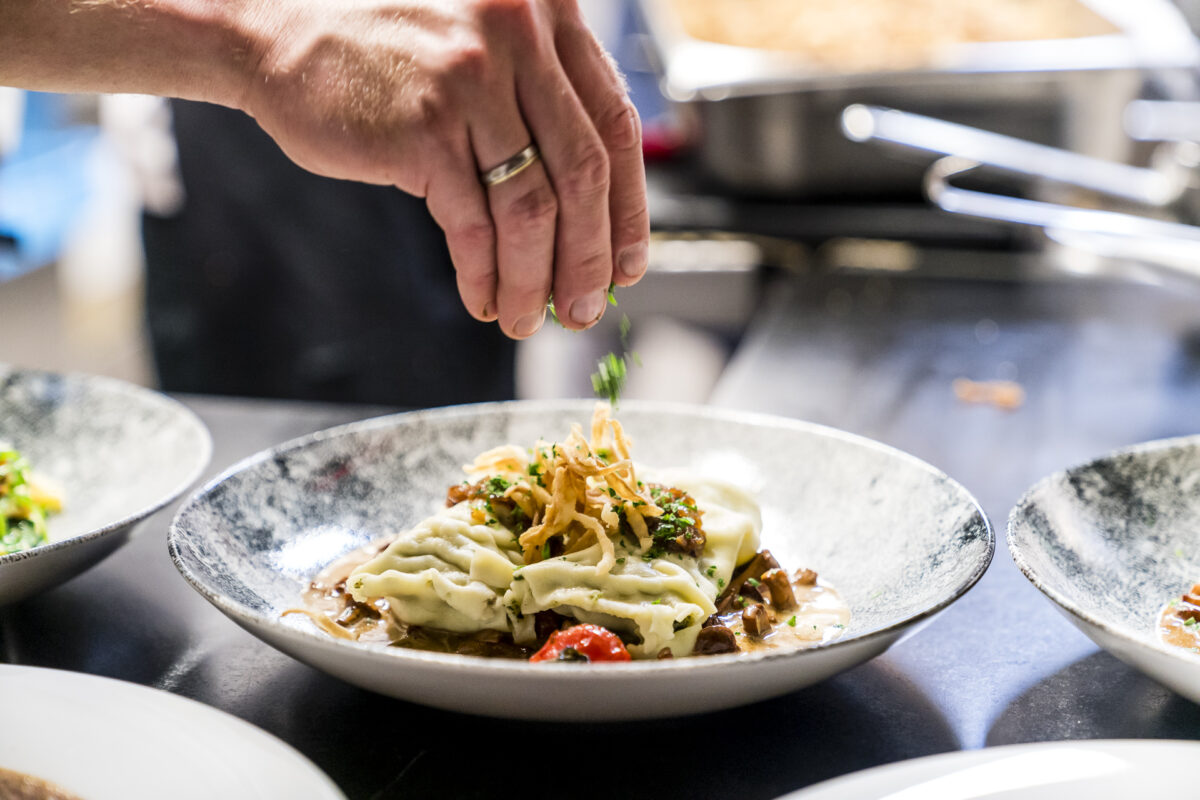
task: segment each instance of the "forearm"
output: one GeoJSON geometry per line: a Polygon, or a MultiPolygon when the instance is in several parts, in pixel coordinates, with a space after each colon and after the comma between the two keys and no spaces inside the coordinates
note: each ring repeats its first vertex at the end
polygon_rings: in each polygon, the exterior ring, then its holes
{"type": "Polygon", "coordinates": [[[244,0],[0,0],[0,84],[38,90],[76,92],[129,92],[181,97],[240,107],[261,43],[244,0]]]}

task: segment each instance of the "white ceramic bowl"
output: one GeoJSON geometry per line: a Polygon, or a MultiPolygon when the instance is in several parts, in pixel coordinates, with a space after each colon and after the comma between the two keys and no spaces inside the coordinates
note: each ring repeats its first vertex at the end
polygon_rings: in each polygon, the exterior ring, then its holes
{"type": "Polygon", "coordinates": [[[0,606],[50,588],[93,566],[125,542],[136,523],[180,495],[199,477],[211,454],[211,440],[205,427],[190,410],[161,394],[114,379],[82,375],[66,375],[0,366],[0,440],[20,449],[36,472],[54,482],[63,491],[64,512],[49,519],[50,544],[0,557],[0,606]]]}
{"type": "Polygon", "coordinates": [[[1157,616],[1163,605],[1200,581],[1200,436],[1142,444],[1045,478],[1028,491],[1010,515],[1007,540],[1015,562],[1030,581],[1063,610],[1072,622],[1105,650],[1195,702],[1200,702],[1200,655],[1159,642],[1156,632],[1157,616]]]}
{"type": "Polygon", "coordinates": [[[0,750],[0,767],[46,780],[86,800],[120,800],[160,798],[175,800],[211,800],[215,798],[238,798],[242,800],[346,800],[328,777],[292,748],[242,720],[187,699],[131,683],[70,672],[0,664],[0,730],[5,732],[4,746],[0,750]]]}
{"type": "Polygon", "coordinates": [[[1195,765],[1200,762],[1200,743],[1176,741],[1091,740],[1027,744],[948,753],[889,764],[827,781],[785,796],[787,800],[1047,800],[1082,798],[1089,800],[1131,800],[1135,798],[1183,798],[1195,793],[1195,765]]]}
{"type": "Polygon", "coordinates": [[[812,567],[839,589],[853,610],[852,622],[841,640],[811,650],[597,665],[537,664],[432,653],[334,640],[297,615],[281,618],[320,568],[343,552],[413,525],[444,501],[446,487],[462,480],[461,465],[491,446],[565,437],[572,423],[590,419],[591,402],[520,402],[458,407],[398,415],[352,424],[290,442],[239,463],[187,501],[172,524],[168,544],[177,567],[198,591],[236,622],[282,651],[354,684],[403,699],[465,712],[534,719],[588,720],[660,717],[714,710],[775,696],[816,682],[870,658],[962,595],[984,573],[994,550],[994,534],[976,502],[960,485],[913,457],[865,439],[794,420],[676,405],[624,403],[618,416],[633,439],[635,460],[656,467],[686,466],[733,481],[757,493],[764,512],[763,542],[786,567],[812,567]]]}

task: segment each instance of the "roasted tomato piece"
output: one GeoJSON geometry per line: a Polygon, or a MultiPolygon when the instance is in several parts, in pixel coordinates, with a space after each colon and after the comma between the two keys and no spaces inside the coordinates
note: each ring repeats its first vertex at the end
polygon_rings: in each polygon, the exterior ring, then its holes
{"type": "Polygon", "coordinates": [[[553,661],[630,661],[631,657],[623,642],[611,631],[601,626],[592,624],[581,624],[553,633],[545,646],[530,658],[530,662],[553,661]]]}

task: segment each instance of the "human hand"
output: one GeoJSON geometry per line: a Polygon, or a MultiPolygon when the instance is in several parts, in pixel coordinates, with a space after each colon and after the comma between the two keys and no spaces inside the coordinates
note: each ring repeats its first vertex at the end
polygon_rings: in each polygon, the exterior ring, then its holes
{"type": "Polygon", "coordinates": [[[263,5],[254,18],[262,51],[251,55],[253,78],[240,103],[300,166],[327,176],[395,186],[423,198],[446,234],[463,303],[475,319],[498,322],[512,338],[526,338],[540,328],[552,291],[559,320],[570,329],[588,328],[603,315],[608,286],[636,284],[646,269],[649,229],[639,121],[615,67],[587,28],[574,0],[309,0],[297,3],[263,5]],[[485,188],[479,176],[533,143],[542,158],[504,182],[485,188]]]}

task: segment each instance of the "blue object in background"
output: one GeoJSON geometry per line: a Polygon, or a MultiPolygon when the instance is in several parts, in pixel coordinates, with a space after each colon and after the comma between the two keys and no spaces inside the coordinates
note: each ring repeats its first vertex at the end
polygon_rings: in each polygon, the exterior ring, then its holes
{"type": "Polygon", "coordinates": [[[0,284],[56,260],[71,227],[88,201],[91,191],[87,175],[87,165],[100,140],[97,126],[76,124],[71,120],[67,97],[61,95],[31,92],[27,96],[21,139],[17,149],[0,162],[0,284]]]}

